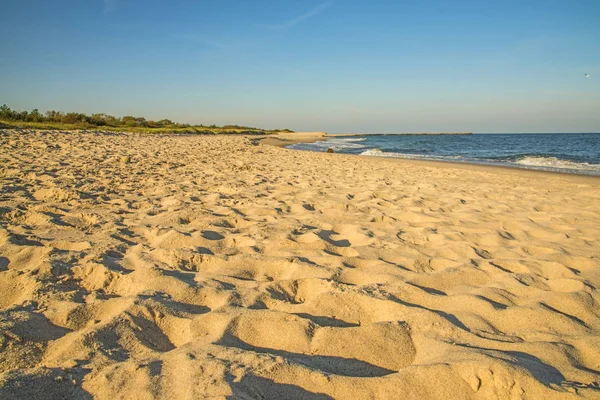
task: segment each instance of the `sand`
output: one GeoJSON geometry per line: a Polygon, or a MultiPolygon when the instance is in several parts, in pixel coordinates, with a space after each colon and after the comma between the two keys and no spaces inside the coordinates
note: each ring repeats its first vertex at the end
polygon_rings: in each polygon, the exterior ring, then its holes
{"type": "Polygon", "coordinates": [[[551,399],[600,398],[600,179],[500,169],[385,160],[337,154],[299,152],[262,144],[255,137],[189,136],[0,131],[0,398],[191,399],[195,398],[286,399],[551,399]]]}
{"type": "Polygon", "coordinates": [[[276,135],[272,135],[261,139],[261,143],[264,144],[280,147],[284,147],[292,144],[299,143],[313,143],[318,141],[322,141],[326,139],[327,133],[325,132],[283,132],[276,135]]]}

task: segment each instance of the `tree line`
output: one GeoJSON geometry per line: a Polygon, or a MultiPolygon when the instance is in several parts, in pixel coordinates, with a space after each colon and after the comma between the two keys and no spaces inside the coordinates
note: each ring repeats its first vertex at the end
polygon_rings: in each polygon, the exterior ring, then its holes
{"type": "MultiPolygon", "coordinates": [[[[90,115],[74,112],[65,112],[50,110],[42,114],[38,109],[34,109],[30,112],[13,110],[5,104],[0,107],[0,120],[7,121],[17,121],[39,123],[50,123],[76,125],[91,127],[119,127],[132,128],[136,127],[145,128],[157,128],[182,129],[195,127],[206,128],[217,128],[217,125],[204,126],[206,125],[193,125],[174,122],[168,119],[164,119],[157,121],[147,120],[143,117],[126,116],[122,117],[116,117],[103,113],[98,113],[90,115]]],[[[226,125],[220,129],[258,130],[257,128],[235,125],[226,125]]],[[[286,129],[284,131],[290,131],[286,129]]]]}

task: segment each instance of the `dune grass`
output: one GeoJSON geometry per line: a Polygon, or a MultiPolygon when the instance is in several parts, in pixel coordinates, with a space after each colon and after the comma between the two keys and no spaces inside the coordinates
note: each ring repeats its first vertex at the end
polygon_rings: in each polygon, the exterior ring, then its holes
{"type": "Polygon", "coordinates": [[[147,120],[142,117],[135,117],[131,116],[117,117],[102,113],[89,115],[73,112],[67,113],[51,110],[43,114],[36,108],[30,112],[13,110],[5,104],[0,107],[0,128],[9,129],[71,130],[88,130],[118,132],[149,133],[165,134],[169,133],[194,134],[270,134],[281,132],[293,132],[289,129],[277,130],[269,130],[251,127],[235,125],[228,125],[221,127],[214,125],[194,125],[179,123],[166,119],[157,121],[147,120]]]}
{"type": "Polygon", "coordinates": [[[181,127],[149,127],[127,126],[100,126],[82,123],[78,124],[74,124],[51,122],[8,121],[4,120],[0,120],[0,128],[7,129],[26,129],[49,130],[62,130],[66,131],[73,130],[88,130],[114,132],[146,133],[161,134],[177,133],[182,134],[247,134],[266,135],[279,133],[281,130],[267,130],[255,128],[238,128],[216,127],[197,126],[181,127]]]}

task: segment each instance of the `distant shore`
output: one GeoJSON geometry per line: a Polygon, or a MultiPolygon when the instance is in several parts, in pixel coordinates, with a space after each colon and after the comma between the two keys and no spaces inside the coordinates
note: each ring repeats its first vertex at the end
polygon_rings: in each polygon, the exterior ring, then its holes
{"type": "Polygon", "coordinates": [[[472,132],[448,132],[426,133],[376,133],[372,134],[356,133],[341,133],[332,134],[325,132],[279,132],[262,140],[263,143],[280,147],[284,147],[299,143],[312,143],[326,140],[327,138],[340,137],[348,137],[363,136],[367,135],[372,136],[415,135],[472,135],[472,132]]]}
{"type": "Polygon", "coordinates": [[[472,132],[449,132],[427,133],[377,133],[373,134],[355,133],[332,134],[325,132],[279,132],[262,139],[262,143],[279,147],[285,147],[299,143],[312,143],[326,140],[327,138],[363,136],[367,135],[372,136],[381,136],[404,135],[408,136],[413,135],[472,135],[472,132]]]}
{"type": "Polygon", "coordinates": [[[408,136],[421,135],[472,135],[472,132],[414,132],[410,133],[352,133],[330,134],[325,135],[331,137],[344,137],[363,136],[367,135],[372,136],[399,136],[404,135],[408,136]]]}

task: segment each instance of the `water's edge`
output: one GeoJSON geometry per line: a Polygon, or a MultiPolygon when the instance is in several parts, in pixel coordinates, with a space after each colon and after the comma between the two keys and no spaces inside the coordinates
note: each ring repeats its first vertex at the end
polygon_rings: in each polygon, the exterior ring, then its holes
{"type": "Polygon", "coordinates": [[[318,142],[306,143],[295,143],[284,147],[289,149],[322,152],[330,149],[337,153],[377,157],[432,161],[489,166],[497,166],[529,170],[534,170],[590,176],[600,176],[600,134],[558,134],[554,138],[549,134],[531,134],[517,138],[511,137],[506,146],[500,139],[506,141],[503,136],[516,136],[518,135],[469,135],[470,138],[479,137],[471,140],[457,139],[458,135],[442,138],[423,137],[400,135],[356,135],[330,136],[318,142]],[[390,149],[405,150],[407,151],[390,151],[390,149]]]}

